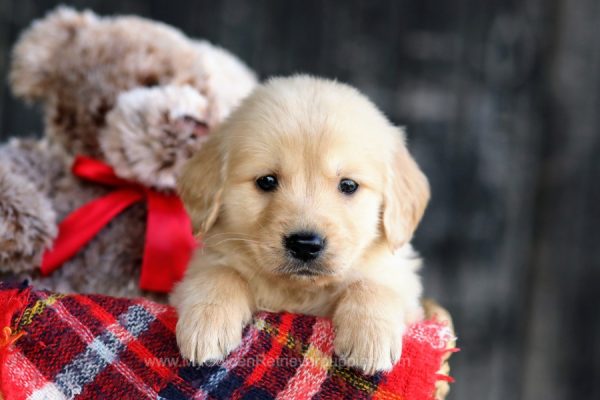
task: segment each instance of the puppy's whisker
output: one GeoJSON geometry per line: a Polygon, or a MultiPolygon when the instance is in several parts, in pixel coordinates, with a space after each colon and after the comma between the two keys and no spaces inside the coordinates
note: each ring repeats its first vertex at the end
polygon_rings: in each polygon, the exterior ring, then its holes
{"type": "Polygon", "coordinates": [[[220,233],[207,236],[203,238],[204,242],[206,242],[215,239],[223,238],[227,238],[227,236],[229,236],[233,238],[242,238],[250,240],[254,239],[253,238],[253,236],[247,234],[237,233],[232,232],[230,233],[220,233]]]}
{"type": "Polygon", "coordinates": [[[277,268],[277,272],[282,273],[290,273],[293,268],[293,264],[288,261],[286,261],[285,264],[281,265],[277,268]]]}
{"type": "Polygon", "coordinates": [[[207,236],[207,238],[211,238],[219,236],[228,235],[232,235],[247,236],[251,237],[252,235],[244,233],[238,232],[220,232],[222,233],[217,233],[207,236]]]}
{"type": "Polygon", "coordinates": [[[215,234],[208,237],[204,240],[205,247],[214,247],[218,246],[223,243],[230,241],[238,241],[243,242],[252,243],[258,246],[258,247],[270,250],[277,250],[280,249],[276,246],[268,244],[256,239],[252,239],[252,236],[248,234],[243,234],[249,237],[247,238],[242,237],[238,237],[222,238],[226,235],[232,235],[230,236],[238,235],[238,233],[218,233],[220,234],[215,234]],[[212,239],[219,240],[217,243],[211,243],[212,239]],[[218,235],[221,238],[217,238],[218,235]]]}
{"type": "Polygon", "coordinates": [[[218,246],[226,242],[234,241],[250,243],[254,244],[258,247],[264,249],[274,251],[278,251],[279,247],[266,243],[262,242],[258,240],[254,240],[245,238],[225,238],[216,243],[213,243],[209,241],[204,241],[204,248],[213,248],[218,246]]]}
{"type": "Polygon", "coordinates": [[[246,239],[242,238],[229,238],[221,240],[215,244],[213,245],[216,246],[217,246],[224,243],[234,241],[244,242],[256,244],[260,244],[260,242],[253,240],[246,239]]]}
{"type": "Polygon", "coordinates": [[[258,241],[254,240],[247,239],[241,238],[227,238],[229,239],[224,239],[215,244],[207,245],[207,247],[216,247],[224,243],[232,241],[248,242],[249,243],[257,244],[261,245],[262,243],[258,241]]]}
{"type": "Polygon", "coordinates": [[[209,244],[212,242],[225,239],[239,239],[252,240],[256,240],[251,236],[249,235],[244,237],[236,234],[220,234],[218,235],[213,235],[202,238],[202,240],[205,244],[209,244]]]}
{"type": "MultiPolygon", "coordinates": [[[[244,210],[249,211],[249,206],[246,204],[236,204],[236,208],[241,208],[244,210]]],[[[255,222],[257,226],[265,230],[268,230],[268,228],[262,224],[259,220],[255,221],[255,222]]],[[[223,208],[226,208],[224,207],[226,206],[222,205],[223,208]]]]}

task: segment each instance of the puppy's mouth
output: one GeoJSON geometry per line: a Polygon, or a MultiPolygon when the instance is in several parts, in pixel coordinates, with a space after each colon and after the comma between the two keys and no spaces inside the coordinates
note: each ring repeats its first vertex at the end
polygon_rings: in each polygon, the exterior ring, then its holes
{"type": "Polygon", "coordinates": [[[312,270],[308,269],[303,269],[299,270],[294,273],[295,275],[306,276],[315,276],[322,275],[322,272],[312,270]]]}
{"type": "Polygon", "coordinates": [[[320,262],[302,263],[290,263],[288,262],[277,269],[278,274],[288,276],[294,278],[313,278],[333,275],[332,271],[320,262]]]}

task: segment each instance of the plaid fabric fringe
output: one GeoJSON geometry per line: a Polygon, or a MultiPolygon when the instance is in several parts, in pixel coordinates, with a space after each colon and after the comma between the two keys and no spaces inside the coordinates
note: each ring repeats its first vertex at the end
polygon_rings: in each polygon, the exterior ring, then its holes
{"type": "Polygon", "coordinates": [[[34,290],[29,287],[9,288],[0,286],[0,328],[4,328],[0,341],[0,391],[6,400],[19,399],[144,399],[406,399],[411,400],[432,399],[436,380],[451,378],[437,374],[452,334],[448,326],[432,320],[410,326],[404,338],[402,359],[391,372],[367,376],[341,362],[333,353],[333,329],[329,320],[286,313],[259,313],[245,330],[242,343],[225,361],[216,365],[192,366],[180,357],[174,337],[177,316],[173,308],[141,299],[119,299],[96,295],[66,295],[34,290]]]}

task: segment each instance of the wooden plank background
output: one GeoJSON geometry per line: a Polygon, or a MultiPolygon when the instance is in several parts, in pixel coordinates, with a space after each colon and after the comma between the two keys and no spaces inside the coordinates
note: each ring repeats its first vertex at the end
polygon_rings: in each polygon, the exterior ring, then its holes
{"type": "MultiPolygon", "coordinates": [[[[450,397],[454,399],[555,399],[600,398],[600,318],[598,296],[600,289],[600,6],[599,0],[503,0],[275,1],[94,0],[72,2],[77,8],[90,8],[102,14],[132,13],[164,21],[195,37],[204,37],[235,52],[263,77],[304,71],[350,82],[369,94],[396,123],[407,126],[412,150],[432,182],[433,200],[416,238],[416,245],[427,260],[424,276],[427,294],[440,300],[453,313],[462,350],[451,362],[456,381],[450,397]]],[[[10,47],[23,28],[58,3],[50,0],[0,0],[0,77],[6,78],[10,47]]],[[[5,82],[0,97],[0,137],[41,133],[41,115],[12,98],[5,82]]]]}

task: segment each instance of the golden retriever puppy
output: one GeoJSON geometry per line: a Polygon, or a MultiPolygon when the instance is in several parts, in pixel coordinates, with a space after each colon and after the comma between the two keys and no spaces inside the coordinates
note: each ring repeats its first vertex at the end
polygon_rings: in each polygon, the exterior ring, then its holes
{"type": "Polygon", "coordinates": [[[176,335],[182,356],[196,363],[221,360],[240,343],[242,330],[256,310],[283,311],[331,317],[336,331],[335,350],[339,356],[368,373],[390,369],[401,356],[402,334],[407,324],[421,317],[420,303],[421,283],[416,271],[421,263],[408,244],[429,200],[429,183],[407,150],[403,132],[392,125],[368,99],[350,86],[308,76],[272,79],[252,93],[186,165],[178,183],[179,191],[196,230],[203,235],[205,246],[196,253],[183,280],[174,290],[172,301],[179,314],[176,335]]]}

